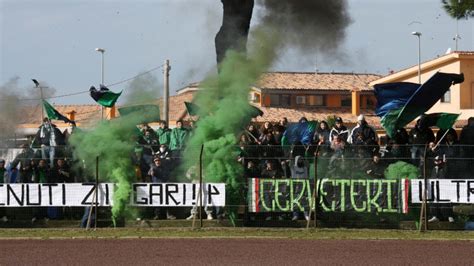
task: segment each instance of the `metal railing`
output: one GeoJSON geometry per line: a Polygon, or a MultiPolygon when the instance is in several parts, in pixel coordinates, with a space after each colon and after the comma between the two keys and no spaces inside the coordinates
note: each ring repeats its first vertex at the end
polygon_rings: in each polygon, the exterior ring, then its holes
{"type": "MultiPolygon", "coordinates": [[[[474,163],[473,146],[451,145],[442,145],[431,147],[427,145],[363,146],[352,145],[343,147],[315,146],[240,145],[228,149],[235,160],[226,163],[235,176],[218,180],[208,180],[209,173],[216,165],[211,162],[214,157],[203,149],[202,160],[198,160],[202,147],[188,147],[182,151],[174,151],[161,158],[168,177],[165,181],[153,178],[148,170],[156,154],[144,154],[142,149],[130,150],[131,170],[135,176],[129,182],[143,185],[132,186],[130,206],[115,225],[135,226],[144,222],[148,225],[176,219],[186,221],[190,218],[196,222],[169,223],[174,226],[203,226],[216,225],[249,226],[265,226],[406,228],[430,229],[434,228],[462,229],[465,224],[474,218],[470,202],[474,200],[474,175],[470,166],[474,163]],[[174,191],[176,183],[190,184],[190,187],[180,186],[173,196],[189,193],[195,200],[191,205],[152,203],[138,204],[132,200],[138,196],[150,197],[150,187],[174,191]],[[199,190],[199,184],[211,182],[224,184],[225,190],[225,205],[206,208],[196,208],[191,206],[204,206],[207,199],[212,192],[199,190]],[[198,155],[190,168],[183,156],[187,152],[198,155]],[[209,215],[214,221],[206,221],[209,215]],[[172,185],[157,185],[167,183],[172,185]]],[[[6,178],[0,188],[0,223],[2,227],[71,226],[77,226],[91,221],[90,206],[99,203],[84,199],[82,204],[71,205],[63,204],[34,206],[38,201],[38,191],[55,191],[50,184],[74,184],[95,188],[95,170],[101,168],[101,172],[109,173],[110,169],[102,169],[100,156],[97,165],[86,165],[75,157],[70,147],[56,147],[53,160],[38,149],[0,149],[0,159],[6,159],[6,178]],[[41,185],[38,171],[40,160],[51,177],[41,185]],[[52,175],[60,175],[58,163],[60,159],[67,164],[62,169],[69,172],[70,179],[61,179],[52,175]],[[20,200],[24,206],[16,206],[20,200]],[[4,199],[9,196],[9,205],[4,199]]],[[[111,204],[96,207],[99,226],[112,226],[111,204]]],[[[93,190],[77,190],[78,197],[84,197],[93,190]]],[[[104,175],[99,182],[111,183],[104,175]]]]}

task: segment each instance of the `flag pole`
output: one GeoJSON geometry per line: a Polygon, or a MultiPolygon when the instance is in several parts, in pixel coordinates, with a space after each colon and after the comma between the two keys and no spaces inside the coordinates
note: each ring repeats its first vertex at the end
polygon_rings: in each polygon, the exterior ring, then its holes
{"type": "Polygon", "coordinates": [[[450,129],[447,129],[446,131],[440,139],[433,148],[434,149],[438,147],[441,142],[447,134],[448,133],[450,129]]]}
{"type": "Polygon", "coordinates": [[[260,142],[259,141],[256,137],[251,134],[251,132],[250,132],[246,129],[243,130],[248,134],[246,135],[248,135],[253,138],[256,142],[260,142]]]}

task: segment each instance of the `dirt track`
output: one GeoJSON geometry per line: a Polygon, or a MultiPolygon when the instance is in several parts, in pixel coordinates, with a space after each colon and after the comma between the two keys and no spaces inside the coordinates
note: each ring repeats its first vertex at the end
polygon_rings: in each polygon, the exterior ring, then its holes
{"type": "Polygon", "coordinates": [[[158,264],[217,265],[241,264],[252,265],[282,265],[295,264],[299,265],[330,264],[349,264],[353,265],[382,264],[388,264],[465,265],[473,263],[474,241],[408,241],[386,240],[377,241],[371,240],[295,240],[273,239],[125,239],[123,240],[0,240],[0,265],[48,264],[117,265],[154,265],[158,264]]]}

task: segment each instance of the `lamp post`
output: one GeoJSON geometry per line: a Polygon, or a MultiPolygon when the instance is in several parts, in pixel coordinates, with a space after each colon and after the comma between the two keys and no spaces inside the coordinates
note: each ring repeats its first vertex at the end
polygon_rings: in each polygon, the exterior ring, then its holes
{"type": "MultiPolygon", "coordinates": [[[[105,85],[104,82],[104,57],[105,49],[101,48],[95,48],[96,51],[101,53],[101,85],[105,85]]],[[[103,119],[104,113],[104,108],[102,105],[101,110],[101,119],[103,119]]]]}
{"type": "Polygon", "coordinates": [[[101,84],[104,85],[104,57],[105,49],[101,48],[97,48],[95,49],[96,51],[101,53],[101,84]]]}
{"type": "Polygon", "coordinates": [[[40,89],[40,93],[41,101],[40,105],[41,107],[41,123],[43,122],[44,116],[44,110],[43,103],[44,99],[43,92],[43,88],[40,84],[36,79],[32,79],[32,80],[35,85],[35,87],[40,89]]]}
{"type": "Polygon", "coordinates": [[[411,34],[418,37],[418,79],[420,85],[421,83],[421,37],[422,33],[420,32],[412,32],[411,34]]]}

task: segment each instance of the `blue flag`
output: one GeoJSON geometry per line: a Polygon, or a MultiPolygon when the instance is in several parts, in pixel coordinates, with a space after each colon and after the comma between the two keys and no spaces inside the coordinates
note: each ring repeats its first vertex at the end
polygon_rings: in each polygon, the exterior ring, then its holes
{"type": "Polygon", "coordinates": [[[428,80],[415,89],[417,84],[411,83],[398,83],[378,84],[374,86],[378,103],[376,110],[377,115],[381,118],[381,124],[385,129],[389,138],[393,136],[397,129],[403,128],[417,117],[429,110],[449,89],[451,85],[464,82],[464,78],[463,74],[457,74],[437,72],[428,80]]]}
{"type": "Polygon", "coordinates": [[[311,143],[313,136],[315,132],[317,123],[313,121],[309,122],[302,122],[295,124],[289,126],[283,134],[282,141],[281,140],[282,145],[288,145],[301,143],[302,144],[307,145],[311,143]]]}

